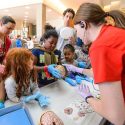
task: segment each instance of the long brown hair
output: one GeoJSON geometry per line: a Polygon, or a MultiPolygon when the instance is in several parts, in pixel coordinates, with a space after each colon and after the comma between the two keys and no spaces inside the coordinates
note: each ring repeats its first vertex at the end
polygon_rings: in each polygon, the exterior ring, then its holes
{"type": "Polygon", "coordinates": [[[75,17],[74,18],[74,23],[77,24],[81,21],[85,21],[87,23],[92,23],[94,25],[98,25],[96,26],[106,23],[105,17],[110,16],[114,19],[115,24],[114,26],[125,29],[125,16],[122,12],[118,10],[114,10],[107,12],[104,11],[99,5],[92,3],[83,3],[79,8],[76,13],[75,17]]]}
{"type": "Polygon", "coordinates": [[[117,27],[125,29],[125,14],[119,10],[112,10],[107,13],[109,13],[109,17],[110,15],[114,20],[116,28],[117,27]]]}
{"type": "Polygon", "coordinates": [[[14,48],[10,50],[9,51],[6,56],[6,61],[7,59],[5,66],[5,67],[4,80],[11,75],[13,75],[17,85],[17,89],[16,93],[17,97],[20,97],[21,95],[22,86],[25,90],[26,89],[28,88],[30,83],[30,79],[32,78],[32,81],[35,82],[37,81],[36,72],[33,68],[32,72],[31,69],[29,67],[28,63],[31,58],[33,61],[33,56],[31,52],[28,50],[24,48],[14,48]]]}

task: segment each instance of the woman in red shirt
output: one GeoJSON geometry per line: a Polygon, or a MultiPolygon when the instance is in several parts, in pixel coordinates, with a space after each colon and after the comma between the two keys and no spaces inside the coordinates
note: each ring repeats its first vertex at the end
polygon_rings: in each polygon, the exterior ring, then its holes
{"type": "Polygon", "coordinates": [[[99,86],[100,91],[101,99],[97,99],[92,96],[89,91],[88,87],[84,86],[80,87],[79,91],[83,98],[92,106],[95,111],[111,122],[110,124],[121,125],[123,125],[125,121],[125,18],[121,11],[111,11],[107,13],[99,6],[95,4],[91,3],[83,3],[79,8],[75,16],[74,22],[76,23],[75,27],[77,30],[77,35],[83,40],[85,44],[90,44],[88,43],[92,42],[92,46],[90,48],[89,53],[93,71],[94,79],[95,84],[98,84],[99,86]],[[112,25],[106,25],[106,22],[105,18],[109,18],[109,22],[107,22],[107,23],[112,25]]]}
{"type": "Polygon", "coordinates": [[[12,31],[13,30],[14,30],[16,23],[14,19],[12,17],[8,16],[5,16],[1,18],[0,21],[0,108],[4,108],[4,102],[5,92],[4,85],[2,81],[2,74],[4,71],[4,67],[3,62],[6,54],[10,47],[11,43],[11,42],[8,36],[12,31]]]}

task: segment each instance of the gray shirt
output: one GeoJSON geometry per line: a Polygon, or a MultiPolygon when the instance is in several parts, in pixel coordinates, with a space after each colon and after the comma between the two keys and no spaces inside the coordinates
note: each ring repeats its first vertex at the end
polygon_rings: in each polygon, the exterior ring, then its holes
{"type": "MultiPolygon", "coordinates": [[[[17,85],[15,79],[14,80],[13,76],[8,76],[10,77],[6,78],[5,83],[5,88],[7,95],[7,96],[11,101],[15,102],[19,102],[20,100],[16,95],[16,91],[17,85]]],[[[30,84],[29,88],[25,91],[23,88],[21,94],[22,92],[22,96],[25,96],[30,95],[38,91],[39,91],[39,89],[37,83],[33,83],[30,79],[30,84]]]]}
{"type": "MultiPolygon", "coordinates": [[[[77,60],[73,60],[72,66],[73,65],[78,67],[78,61],[77,60]]],[[[65,64],[71,64],[64,59],[60,61],[62,62],[60,63],[65,64]]]]}

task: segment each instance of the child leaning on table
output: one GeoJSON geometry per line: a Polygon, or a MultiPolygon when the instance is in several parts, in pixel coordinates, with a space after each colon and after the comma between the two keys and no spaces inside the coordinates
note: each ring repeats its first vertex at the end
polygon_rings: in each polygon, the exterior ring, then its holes
{"type": "Polygon", "coordinates": [[[56,81],[56,79],[52,76],[53,74],[52,72],[54,71],[53,69],[49,69],[49,71],[52,75],[49,76],[49,74],[47,77],[46,71],[48,70],[48,66],[51,64],[60,64],[61,56],[61,52],[59,50],[55,49],[58,39],[58,35],[56,31],[57,30],[52,29],[51,30],[47,30],[43,35],[42,37],[43,41],[41,46],[40,44],[37,48],[36,46],[32,51],[32,52],[34,56],[34,63],[36,70],[37,68],[38,74],[38,83],[39,87],[43,87],[44,86],[52,83],[56,81]]]}
{"type": "Polygon", "coordinates": [[[41,94],[37,84],[36,75],[33,65],[33,56],[31,52],[27,49],[23,48],[13,48],[7,53],[6,58],[5,70],[3,79],[5,84],[5,88],[7,95],[8,99],[16,103],[21,102],[19,101],[28,102],[32,100],[37,100],[39,103],[42,108],[42,106],[46,106],[48,105],[48,101],[47,97],[46,97],[41,94]]]}
{"type": "MultiPolygon", "coordinates": [[[[78,61],[74,59],[75,53],[75,48],[70,44],[66,44],[64,47],[63,51],[64,55],[64,59],[61,61],[63,65],[64,66],[59,66],[61,67],[62,67],[62,68],[67,70],[66,66],[68,65],[66,64],[70,64],[76,66],[76,67],[85,68],[85,69],[88,68],[88,64],[87,66],[86,62],[78,62],[78,61]],[[64,67],[66,68],[63,68],[64,67]]],[[[68,75],[69,76],[65,78],[65,81],[71,85],[74,86],[78,85],[76,84],[79,83],[80,85],[81,81],[82,80],[86,80],[90,82],[93,82],[93,80],[86,76],[75,72],[69,72],[68,75]]]]}

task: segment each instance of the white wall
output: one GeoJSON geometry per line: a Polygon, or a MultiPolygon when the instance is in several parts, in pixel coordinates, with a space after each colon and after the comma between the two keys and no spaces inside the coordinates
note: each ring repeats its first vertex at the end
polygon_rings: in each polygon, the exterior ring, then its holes
{"type": "Polygon", "coordinates": [[[14,7],[27,5],[32,4],[42,3],[44,1],[42,0],[1,0],[0,7],[0,9],[2,9],[14,7]]]}
{"type": "Polygon", "coordinates": [[[46,22],[50,24],[54,27],[56,27],[56,29],[61,28],[59,27],[63,26],[63,19],[61,17],[60,19],[50,20],[46,22]]]}

